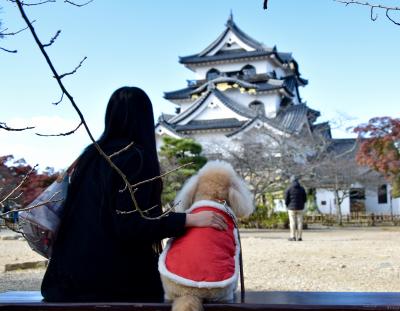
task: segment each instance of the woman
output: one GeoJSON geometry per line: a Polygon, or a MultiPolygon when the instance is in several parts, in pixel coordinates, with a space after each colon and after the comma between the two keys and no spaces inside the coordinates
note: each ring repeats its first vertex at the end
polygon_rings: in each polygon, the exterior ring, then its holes
{"type": "MultiPolygon", "coordinates": [[[[158,256],[161,249],[160,242],[163,238],[180,236],[188,226],[210,226],[223,231],[226,227],[224,220],[217,214],[209,212],[187,215],[183,213],[171,213],[165,217],[154,219],[161,214],[161,199],[162,183],[160,179],[141,185],[134,194],[139,207],[143,210],[148,210],[147,215],[153,219],[145,219],[137,212],[124,214],[117,211],[132,211],[134,206],[130,196],[121,178],[98,152],[93,144],[87,147],[80,157],[73,174],[65,205],[65,210],[51,259],[43,280],[41,290],[43,297],[48,301],[162,301],[163,293],[157,266],[158,256]]],[[[123,87],[114,92],[108,103],[105,119],[105,129],[98,142],[106,154],[110,155],[122,149],[133,141],[135,146],[112,157],[113,162],[122,170],[132,184],[160,175],[155,141],[153,112],[150,100],[142,89],[132,87],[123,87]]]]}

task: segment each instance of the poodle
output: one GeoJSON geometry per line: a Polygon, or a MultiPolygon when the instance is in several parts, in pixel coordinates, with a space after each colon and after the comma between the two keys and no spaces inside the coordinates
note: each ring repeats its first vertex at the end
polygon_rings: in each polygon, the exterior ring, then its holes
{"type": "Polygon", "coordinates": [[[239,258],[240,248],[235,219],[249,216],[253,212],[254,206],[252,196],[246,184],[236,173],[229,163],[222,161],[210,161],[185,183],[175,199],[176,211],[190,213],[195,213],[206,210],[213,211],[223,215],[228,226],[228,230],[222,231],[208,227],[197,227],[189,228],[183,236],[169,240],[159,259],[159,269],[165,293],[166,300],[173,300],[172,311],[196,311],[203,310],[202,301],[214,302],[233,301],[239,274],[239,258]]]}

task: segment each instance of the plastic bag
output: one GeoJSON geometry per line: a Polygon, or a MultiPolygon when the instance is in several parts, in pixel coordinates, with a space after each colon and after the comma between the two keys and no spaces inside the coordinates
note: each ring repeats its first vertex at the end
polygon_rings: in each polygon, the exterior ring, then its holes
{"type": "Polygon", "coordinates": [[[19,213],[20,221],[20,226],[28,243],[32,249],[41,255],[47,258],[51,258],[52,249],[58,230],[63,211],[64,204],[68,189],[70,176],[66,173],[61,180],[57,180],[54,182],[35,199],[28,207],[38,205],[47,202],[47,203],[19,213]]]}

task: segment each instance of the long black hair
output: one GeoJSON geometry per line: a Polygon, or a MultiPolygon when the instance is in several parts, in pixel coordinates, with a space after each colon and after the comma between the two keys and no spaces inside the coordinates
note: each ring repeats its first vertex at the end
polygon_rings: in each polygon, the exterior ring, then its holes
{"type": "MultiPolygon", "coordinates": [[[[142,89],[135,87],[121,87],[112,94],[107,105],[105,116],[105,126],[104,131],[97,142],[103,150],[108,148],[112,148],[116,144],[123,142],[126,144],[133,142],[135,146],[140,147],[144,152],[148,160],[154,163],[152,175],[156,176],[160,174],[160,171],[157,154],[154,127],[154,120],[152,104],[148,96],[142,89]]],[[[84,151],[78,164],[78,171],[84,168],[98,152],[92,143],[84,151]]]]}
{"type": "Polygon", "coordinates": [[[154,152],[156,149],[156,145],[154,131],[154,121],[152,105],[150,99],[144,91],[136,87],[122,87],[115,91],[110,98],[106,111],[105,118],[105,128],[103,133],[97,142],[102,146],[114,140],[122,140],[133,141],[135,145],[139,145],[145,149],[146,153],[150,151],[154,152]]]}

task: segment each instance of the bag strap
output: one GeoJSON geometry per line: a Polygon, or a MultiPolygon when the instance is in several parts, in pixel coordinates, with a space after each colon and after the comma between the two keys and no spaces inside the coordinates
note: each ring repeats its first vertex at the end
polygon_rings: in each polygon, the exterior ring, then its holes
{"type": "Polygon", "coordinates": [[[66,172],[67,172],[68,175],[71,176],[79,160],[79,156],[69,167],[66,172]]]}
{"type": "Polygon", "coordinates": [[[239,259],[240,271],[240,275],[241,293],[241,303],[245,303],[245,289],[244,280],[243,265],[242,252],[241,241],[240,236],[239,229],[237,226],[237,231],[239,244],[240,250],[239,259]]]}
{"type": "Polygon", "coordinates": [[[71,177],[78,162],[80,157],[78,157],[67,169],[63,174],[59,175],[59,177],[55,180],[60,183],[66,176],[71,177]]]}

